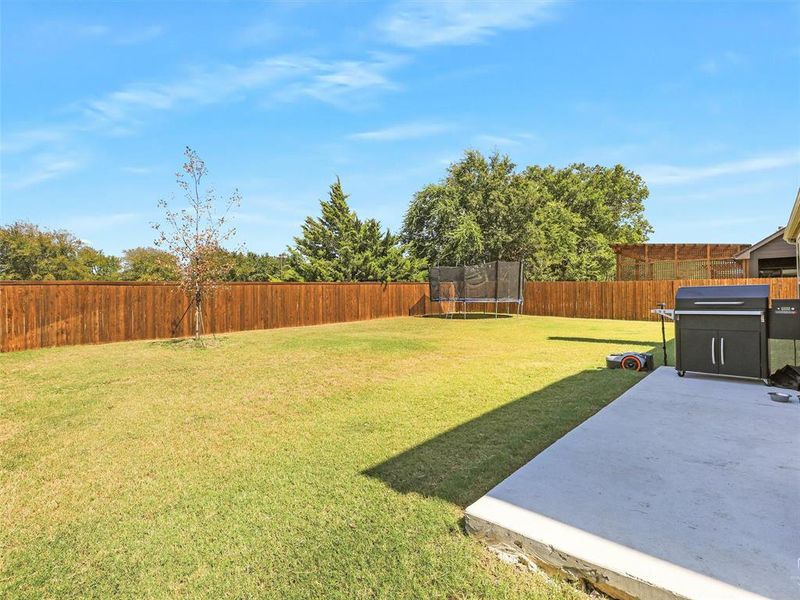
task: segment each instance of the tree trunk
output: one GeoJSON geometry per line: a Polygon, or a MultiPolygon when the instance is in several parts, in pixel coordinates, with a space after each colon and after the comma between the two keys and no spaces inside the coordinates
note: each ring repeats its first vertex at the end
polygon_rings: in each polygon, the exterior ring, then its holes
{"type": "Polygon", "coordinates": [[[196,341],[200,340],[201,323],[202,313],[202,298],[200,293],[196,291],[195,300],[195,333],[194,337],[196,341]]]}

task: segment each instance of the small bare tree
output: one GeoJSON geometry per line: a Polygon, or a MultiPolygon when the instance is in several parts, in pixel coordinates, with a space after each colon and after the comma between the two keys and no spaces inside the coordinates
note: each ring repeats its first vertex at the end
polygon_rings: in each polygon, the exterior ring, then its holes
{"type": "Polygon", "coordinates": [[[223,250],[223,244],[235,235],[235,229],[228,225],[230,209],[240,206],[241,198],[238,190],[225,200],[221,215],[217,211],[217,205],[221,202],[212,186],[202,193],[200,182],[207,173],[205,163],[194,150],[187,146],[184,153],[186,160],[180,172],[176,173],[176,181],[183,194],[188,206],[174,211],[164,199],[159,200],[158,206],[164,210],[164,223],[153,223],[158,236],[154,243],[174,255],[179,269],[179,285],[190,299],[194,308],[194,339],[199,342],[204,329],[203,322],[203,302],[220,285],[224,274],[232,267],[223,250]]]}

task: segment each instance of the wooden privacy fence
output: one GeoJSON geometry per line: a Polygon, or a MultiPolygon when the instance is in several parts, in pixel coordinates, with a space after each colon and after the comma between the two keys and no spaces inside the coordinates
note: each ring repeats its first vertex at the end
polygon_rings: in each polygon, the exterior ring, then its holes
{"type": "Polygon", "coordinates": [[[695,279],[664,281],[558,282],[527,282],[525,292],[525,314],[585,318],[632,320],[658,320],[649,311],[663,301],[667,308],[674,308],[675,293],[679,287],[688,286],[770,284],[772,298],[798,298],[798,281],[794,278],[751,279],[743,278],[729,279],[695,279]]]}
{"type": "MultiPolygon", "coordinates": [[[[0,282],[0,352],[53,346],[192,336],[194,316],[188,299],[174,284],[128,282],[0,282]]],[[[425,314],[431,308],[426,303],[427,285],[418,283],[234,283],[220,288],[204,303],[203,320],[206,333],[213,333],[312,325],[389,317],[425,314]]]]}
{"type": "MultiPolygon", "coordinates": [[[[0,352],[55,346],[191,336],[193,320],[187,299],[173,284],[118,282],[0,282],[0,352]]],[[[429,300],[427,283],[235,283],[219,289],[204,307],[205,332],[213,333],[312,325],[402,316],[413,316],[441,312],[442,306],[429,300]]],[[[682,285],[708,285],[769,283],[773,298],[797,298],[797,282],[793,279],[778,279],[579,282],[526,282],[524,314],[532,315],[633,320],[649,320],[654,318],[648,311],[662,301],[672,308],[676,289],[682,285]]],[[[469,311],[494,311],[494,304],[468,306],[469,311]]]]}

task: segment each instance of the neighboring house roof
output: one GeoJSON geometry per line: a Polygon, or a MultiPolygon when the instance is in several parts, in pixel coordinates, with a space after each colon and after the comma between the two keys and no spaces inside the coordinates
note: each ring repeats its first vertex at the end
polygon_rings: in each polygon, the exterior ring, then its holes
{"type": "Polygon", "coordinates": [[[784,237],[785,240],[790,243],[794,243],[800,236],[800,188],[799,188],[790,217],[785,228],[784,237]]]}
{"type": "Polygon", "coordinates": [[[734,259],[738,260],[749,259],[752,252],[780,237],[784,236],[785,227],[781,227],[776,232],[734,255],[734,259]]]}

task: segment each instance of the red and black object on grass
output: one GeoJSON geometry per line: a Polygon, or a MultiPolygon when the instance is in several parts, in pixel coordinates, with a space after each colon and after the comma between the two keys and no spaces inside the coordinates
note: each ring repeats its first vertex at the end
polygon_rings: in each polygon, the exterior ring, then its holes
{"type": "Polygon", "coordinates": [[[613,369],[620,368],[625,370],[642,371],[652,371],[654,367],[653,353],[627,352],[623,353],[608,355],[606,358],[606,367],[613,369]]]}

